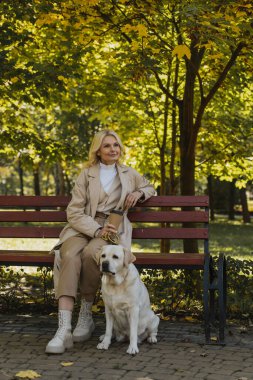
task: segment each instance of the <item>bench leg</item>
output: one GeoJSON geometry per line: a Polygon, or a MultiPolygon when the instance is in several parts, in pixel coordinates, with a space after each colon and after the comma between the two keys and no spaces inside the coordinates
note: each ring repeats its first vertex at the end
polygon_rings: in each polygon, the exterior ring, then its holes
{"type": "Polygon", "coordinates": [[[218,265],[218,294],[219,316],[219,342],[220,344],[224,344],[225,336],[224,332],[226,324],[226,260],[223,254],[219,254],[218,265]]]}
{"type": "Polygon", "coordinates": [[[211,323],[214,316],[214,293],[212,289],[211,288],[211,283],[212,285],[214,275],[212,258],[211,256],[207,256],[205,260],[204,269],[204,314],[205,332],[205,336],[206,344],[210,344],[211,323]]]}

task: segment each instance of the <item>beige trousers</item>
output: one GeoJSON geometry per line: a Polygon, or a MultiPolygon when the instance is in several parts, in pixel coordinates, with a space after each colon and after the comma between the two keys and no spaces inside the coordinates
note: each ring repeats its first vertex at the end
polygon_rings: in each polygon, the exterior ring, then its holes
{"type": "MultiPolygon", "coordinates": [[[[99,266],[97,261],[98,253],[104,245],[109,244],[101,238],[90,238],[85,235],[79,234],[79,235],[68,238],[62,245],[60,249],[61,259],[61,267],[59,275],[58,292],[57,290],[58,299],[62,296],[68,296],[76,298],[79,285],[81,297],[83,297],[89,302],[93,302],[100,284],[100,278],[101,278],[99,266]]],[[[105,221],[100,218],[96,218],[99,224],[103,225],[105,221]]]]}

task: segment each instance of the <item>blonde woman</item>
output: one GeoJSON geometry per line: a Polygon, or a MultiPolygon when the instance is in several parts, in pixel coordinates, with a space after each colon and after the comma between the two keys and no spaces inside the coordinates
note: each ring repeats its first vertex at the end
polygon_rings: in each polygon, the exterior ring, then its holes
{"type": "MultiPolygon", "coordinates": [[[[58,301],[58,329],[54,337],[46,346],[46,352],[58,354],[73,346],[73,342],[81,342],[89,339],[95,327],[92,317],[92,305],[97,291],[100,285],[100,272],[98,264],[98,253],[104,245],[109,244],[102,238],[109,233],[117,233],[114,226],[108,223],[107,219],[111,210],[116,209],[126,210],[135,205],[137,201],[143,201],[156,194],[152,185],[134,169],[121,164],[124,153],[124,148],[118,135],[114,131],[107,130],[99,132],[95,135],[89,151],[89,160],[86,166],[77,179],[72,192],[72,198],[67,208],[67,217],[68,223],[61,233],[57,246],[60,250],[61,263],[59,268],[55,265],[57,281],[56,288],[56,297],[58,301]],[[77,325],[72,334],[71,319],[74,305],[79,285],[81,304],[77,325]]],[[[132,229],[131,225],[125,213],[118,231],[120,238],[120,244],[130,249],[132,229]]]]}

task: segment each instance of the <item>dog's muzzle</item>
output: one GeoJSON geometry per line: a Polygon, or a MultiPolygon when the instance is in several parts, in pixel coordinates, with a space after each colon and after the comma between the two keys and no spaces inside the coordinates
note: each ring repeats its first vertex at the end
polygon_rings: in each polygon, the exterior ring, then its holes
{"type": "Polygon", "coordinates": [[[112,273],[110,274],[115,275],[115,273],[110,270],[109,267],[109,261],[105,261],[103,262],[102,263],[102,272],[105,273],[112,273]]]}
{"type": "Polygon", "coordinates": [[[106,261],[102,262],[102,271],[105,272],[109,272],[109,261],[106,261]]]}

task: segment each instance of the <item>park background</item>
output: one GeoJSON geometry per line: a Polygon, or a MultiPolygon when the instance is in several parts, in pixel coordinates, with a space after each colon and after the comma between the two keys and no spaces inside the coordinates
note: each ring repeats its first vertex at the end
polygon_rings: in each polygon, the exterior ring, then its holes
{"type": "MultiPolygon", "coordinates": [[[[125,163],[133,167],[150,179],[160,195],[181,195],[209,194],[211,206],[211,253],[225,252],[228,260],[228,310],[230,318],[239,318],[251,323],[253,312],[252,300],[253,294],[252,265],[253,246],[251,216],[253,209],[252,181],[253,177],[253,120],[252,41],[253,27],[252,20],[253,6],[251,1],[223,1],[107,0],[25,1],[5,0],[0,3],[0,42],[1,46],[0,105],[1,114],[0,147],[0,194],[38,195],[70,194],[72,186],[86,159],[92,135],[102,129],[113,129],[121,136],[126,148],[125,163]]],[[[48,268],[38,269],[38,276],[23,269],[1,268],[0,302],[2,311],[24,310],[55,311],[52,289],[52,273],[48,268]]],[[[202,303],[197,285],[198,277],[192,279],[191,288],[185,288],[187,273],[181,271],[161,272],[157,273],[143,272],[155,309],[165,318],[200,316],[202,303]]],[[[36,245],[50,250],[52,242],[2,239],[1,248],[36,245]]]]}

